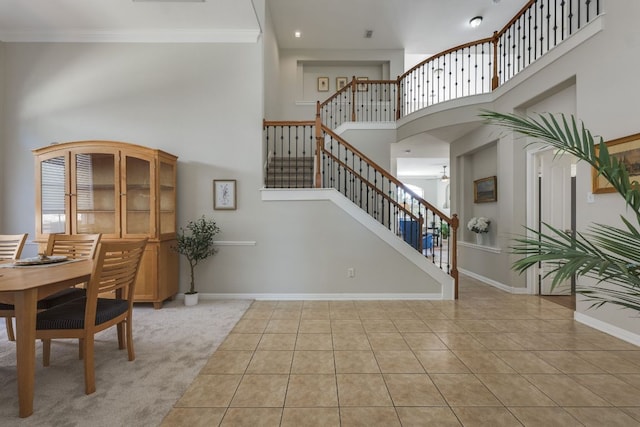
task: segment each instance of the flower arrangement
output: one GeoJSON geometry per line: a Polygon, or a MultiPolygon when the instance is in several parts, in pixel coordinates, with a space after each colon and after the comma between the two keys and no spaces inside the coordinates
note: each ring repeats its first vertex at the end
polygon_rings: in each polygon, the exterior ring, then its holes
{"type": "Polygon", "coordinates": [[[487,233],[489,230],[490,220],[485,217],[474,217],[467,223],[467,228],[471,231],[475,233],[487,233]]]}

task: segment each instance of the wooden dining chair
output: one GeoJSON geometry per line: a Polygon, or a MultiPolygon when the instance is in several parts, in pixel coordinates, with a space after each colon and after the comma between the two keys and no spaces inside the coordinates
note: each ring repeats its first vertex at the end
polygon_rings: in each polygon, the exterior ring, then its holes
{"type": "MultiPolygon", "coordinates": [[[[65,256],[70,259],[93,259],[95,255],[97,246],[101,239],[101,234],[81,234],[77,235],[57,234],[49,234],[46,247],[44,253],[47,256],[65,256]]],[[[83,297],[86,291],[82,288],[77,288],[71,287],[48,296],[43,299],[38,301],[38,310],[48,309],[54,306],[74,299],[83,297]]],[[[14,342],[15,338],[11,316],[6,318],[7,335],[9,340],[14,342]]],[[[13,306],[6,305],[7,310],[13,310],[13,306]]]]}
{"type": "MultiPolygon", "coordinates": [[[[14,260],[20,258],[22,250],[25,244],[28,234],[24,233],[25,234],[9,235],[0,235],[0,260],[14,260]]],[[[10,341],[15,341],[15,337],[12,320],[15,315],[13,305],[9,304],[0,303],[0,316],[5,318],[7,332],[7,336],[10,341]]]]}
{"type": "Polygon", "coordinates": [[[137,275],[147,239],[133,241],[125,241],[103,242],[99,244],[90,281],[87,285],[86,296],[56,306],[38,313],[36,321],[36,338],[43,341],[43,359],[45,366],[49,365],[51,349],[51,339],[62,338],[76,338],[80,340],[84,360],[85,394],[92,394],[95,390],[94,341],[95,334],[113,326],[117,327],[118,343],[119,349],[127,348],[129,361],[136,359],[133,345],[132,324],[133,300],[137,275]],[[113,294],[113,298],[99,298],[106,293],[113,294]]]}

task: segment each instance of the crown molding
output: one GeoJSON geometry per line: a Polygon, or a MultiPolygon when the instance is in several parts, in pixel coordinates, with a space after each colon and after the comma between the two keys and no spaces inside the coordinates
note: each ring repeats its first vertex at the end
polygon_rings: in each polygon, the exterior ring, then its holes
{"type": "Polygon", "coordinates": [[[23,42],[78,43],[257,43],[261,32],[257,29],[243,30],[157,30],[80,30],[54,31],[0,31],[0,42],[23,42]]]}

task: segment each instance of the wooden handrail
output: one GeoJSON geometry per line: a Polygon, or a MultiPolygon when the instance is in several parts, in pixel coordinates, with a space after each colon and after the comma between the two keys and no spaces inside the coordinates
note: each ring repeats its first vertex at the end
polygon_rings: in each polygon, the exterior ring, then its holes
{"type": "Polygon", "coordinates": [[[263,129],[269,126],[313,126],[317,123],[314,121],[271,121],[263,120],[263,129]]]}
{"type": "Polygon", "coordinates": [[[531,0],[524,6],[523,6],[517,14],[499,31],[495,33],[494,37],[496,40],[501,36],[529,9],[537,0],[531,0]]]}

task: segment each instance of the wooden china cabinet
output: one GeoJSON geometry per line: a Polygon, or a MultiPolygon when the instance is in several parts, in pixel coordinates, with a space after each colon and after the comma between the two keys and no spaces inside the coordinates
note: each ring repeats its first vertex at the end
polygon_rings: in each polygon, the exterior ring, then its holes
{"type": "Polygon", "coordinates": [[[149,238],[136,283],[135,300],[139,302],[153,302],[155,308],[161,308],[163,301],[174,297],[178,290],[179,259],[177,254],[170,247],[175,244],[176,230],[176,175],[177,157],[162,151],[128,143],[111,141],[82,141],[56,144],[33,150],[35,158],[36,206],[36,241],[45,242],[49,233],[82,234],[102,233],[102,240],[149,238]]]}

